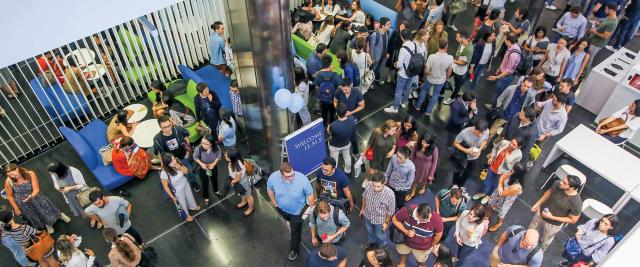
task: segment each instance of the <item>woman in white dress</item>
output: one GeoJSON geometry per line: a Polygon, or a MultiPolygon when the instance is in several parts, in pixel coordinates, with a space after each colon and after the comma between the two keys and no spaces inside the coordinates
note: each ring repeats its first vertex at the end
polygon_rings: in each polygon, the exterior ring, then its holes
{"type": "Polygon", "coordinates": [[[188,169],[176,157],[169,153],[162,153],[162,170],[160,175],[162,186],[167,194],[173,202],[179,204],[186,214],[186,221],[193,221],[193,217],[189,214],[188,210],[195,211],[200,209],[196,202],[190,185],[185,175],[188,174],[188,169]]]}

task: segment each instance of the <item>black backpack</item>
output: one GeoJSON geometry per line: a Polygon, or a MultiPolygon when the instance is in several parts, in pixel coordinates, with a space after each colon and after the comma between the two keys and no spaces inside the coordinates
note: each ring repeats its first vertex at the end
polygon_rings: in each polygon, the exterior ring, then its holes
{"type": "MultiPolygon", "coordinates": [[[[528,264],[528,263],[532,258],[534,256],[538,253],[537,252],[541,250],[541,246],[537,245],[533,249],[529,251],[526,258],[526,262],[520,264],[528,264]]],[[[507,239],[509,239],[518,234],[521,232],[526,230],[524,227],[520,226],[515,229],[509,232],[507,236],[507,239]]]]}
{"type": "Polygon", "coordinates": [[[425,63],[425,59],[423,55],[419,53],[417,53],[417,45],[415,42],[411,42],[413,43],[415,47],[414,51],[411,51],[408,47],[404,46],[402,48],[406,49],[410,54],[410,60],[408,65],[404,65],[406,76],[411,77],[422,74],[423,72],[424,67],[425,63]]]}
{"type": "MultiPolygon", "coordinates": [[[[339,228],[342,226],[339,221],[339,213],[341,209],[338,207],[331,205],[331,206],[333,209],[333,221],[335,225],[339,228]]],[[[313,217],[314,223],[318,222],[317,221],[317,217],[318,215],[315,209],[314,210],[312,215],[313,217]]]]}

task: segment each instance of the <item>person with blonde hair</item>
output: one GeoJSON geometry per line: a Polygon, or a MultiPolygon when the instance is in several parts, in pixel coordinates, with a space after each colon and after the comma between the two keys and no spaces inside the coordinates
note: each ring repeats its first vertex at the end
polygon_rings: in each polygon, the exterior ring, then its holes
{"type": "Polygon", "coordinates": [[[448,34],[446,30],[445,32],[444,22],[438,20],[435,24],[431,29],[428,36],[427,46],[428,50],[428,56],[437,52],[439,48],[439,42],[440,40],[444,40],[448,41],[448,34]]]}
{"type": "Polygon", "coordinates": [[[63,235],[65,234],[59,236],[56,242],[55,247],[56,248],[59,260],[67,267],[87,267],[94,266],[95,260],[96,259],[95,254],[91,249],[85,249],[84,253],[78,248],[82,240],[81,237],[74,234],[72,235],[63,235]]]}
{"type": "Polygon", "coordinates": [[[369,162],[369,173],[374,173],[380,170],[387,166],[396,149],[396,133],[398,128],[397,123],[393,120],[387,120],[381,127],[374,130],[371,134],[367,144],[367,148],[365,151],[372,149],[373,153],[373,158],[369,162]]]}

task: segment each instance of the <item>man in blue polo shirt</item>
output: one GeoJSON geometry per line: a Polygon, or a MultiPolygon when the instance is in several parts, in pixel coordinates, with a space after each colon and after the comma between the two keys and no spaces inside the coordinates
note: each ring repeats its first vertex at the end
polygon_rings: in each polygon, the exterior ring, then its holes
{"type": "Polygon", "coordinates": [[[293,170],[292,166],[287,162],[283,162],[280,166],[280,170],[271,174],[267,182],[268,194],[271,202],[281,216],[290,223],[291,233],[289,260],[293,261],[297,258],[301,239],[301,233],[303,220],[302,215],[304,211],[305,204],[312,206],[315,202],[315,198],[312,187],[308,178],[303,174],[293,170]]]}
{"type": "Polygon", "coordinates": [[[519,225],[515,225],[510,227],[500,235],[496,245],[490,257],[490,266],[493,267],[507,265],[516,265],[521,266],[525,265],[531,267],[540,267],[543,260],[543,252],[538,245],[539,237],[539,233],[533,229],[526,229],[519,225]]]}
{"type": "MultiPolygon", "coordinates": [[[[341,80],[340,87],[341,90],[336,91],[334,98],[334,106],[337,108],[340,103],[344,103],[347,108],[347,113],[344,115],[348,117],[351,116],[357,121],[358,119],[358,113],[365,108],[365,102],[362,93],[357,89],[352,87],[352,82],[345,78],[341,80]]],[[[350,139],[352,151],[353,151],[354,155],[358,155],[359,151],[357,141],[357,137],[354,133],[350,139]]]]}

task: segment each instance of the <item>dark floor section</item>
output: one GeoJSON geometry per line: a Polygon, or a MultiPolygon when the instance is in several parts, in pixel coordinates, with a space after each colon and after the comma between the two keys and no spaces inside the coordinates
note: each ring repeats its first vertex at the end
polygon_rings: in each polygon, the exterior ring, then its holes
{"type": "MultiPolygon", "coordinates": [[[[279,217],[269,202],[264,181],[258,184],[253,193],[256,209],[253,215],[247,218],[242,217],[242,211],[235,208],[240,198],[234,195],[223,199],[213,198],[210,207],[198,213],[194,223],[183,223],[178,217],[173,206],[161,192],[158,172],[152,172],[146,179],[129,182],[124,187],[133,194],[129,199],[133,205],[132,222],[143,236],[159,253],[161,266],[303,266],[311,247],[309,229],[306,220],[303,229],[303,244],[298,259],[292,262],[288,261],[289,232],[287,224],[279,217]]],[[[581,195],[583,199],[594,198],[610,206],[623,194],[615,186],[572,159],[559,159],[544,170],[540,166],[553,145],[560,137],[556,137],[545,144],[543,153],[527,176],[524,192],[507,215],[505,226],[517,224],[528,226],[533,214],[529,211],[531,206],[542,194],[540,187],[544,181],[559,165],[568,163],[584,172],[588,178],[587,185],[581,195]]],[[[373,130],[388,119],[400,120],[409,115],[414,115],[418,120],[421,131],[428,131],[435,135],[438,147],[444,152],[446,137],[443,124],[449,115],[449,106],[438,104],[429,118],[411,111],[403,110],[397,114],[388,114],[380,110],[389,105],[393,98],[393,87],[386,86],[376,88],[365,95],[366,106],[358,126],[359,142],[361,149],[373,130]]],[[[50,198],[64,211],[69,211],[61,195],[54,190],[52,182],[45,171],[47,165],[51,160],[60,159],[82,171],[90,186],[99,185],[68,143],[65,142],[26,162],[25,166],[35,170],[39,176],[41,191],[50,198]]],[[[99,231],[90,229],[88,221],[81,218],[74,218],[70,224],[59,223],[55,225],[56,231],[54,235],[75,233],[83,236],[83,247],[94,249],[100,262],[105,263],[109,247],[103,240],[99,231]]],[[[363,256],[359,245],[367,239],[362,219],[357,216],[357,210],[348,215],[351,222],[348,237],[343,245],[348,252],[349,266],[355,266],[363,256]]],[[[414,202],[433,202],[433,194],[451,183],[447,154],[442,152],[434,183],[425,195],[414,198],[414,202]]],[[[544,266],[555,266],[559,260],[563,242],[575,232],[575,226],[568,226],[560,233],[545,254],[544,266]]],[[[482,246],[473,254],[475,259],[466,262],[460,266],[488,266],[487,257],[497,238],[497,233],[489,233],[484,237],[482,246]]],[[[640,218],[640,204],[632,200],[621,212],[622,232],[626,233],[640,218]]],[[[595,116],[579,107],[574,107],[565,134],[580,124],[591,124],[595,116]]],[[[494,82],[482,82],[480,88],[481,102],[485,103],[493,92],[494,82]]],[[[353,177],[352,192],[359,207],[362,192],[361,179],[353,177]]],[[[15,266],[14,262],[6,249],[0,249],[0,266],[15,266]]],[[[475,193],[479,187],[479,180],[471,178],[466,185],[470,193],[475,193]]],[[[226,167],[223,163],[220,169],[220,183],[226,176],[226,167]]],[[[544,11],[542,16],[551,15],[557,16],[559,11],[544,11]]],[[[596,62],[607,56],[609,52],[603,49],[596,62]]],[[[202,204],[202,195],[196,192],[197,201],[202,204]]],[[[635,39],[630,46],[636,48],[640,46],[635,39]]],[[[453,245],[453,239],[449,238],[443,242],[453,245]]],[[[462,15],[456,25],[464,25],[462,15]]],[[[508,10],[512,10],[514,4],[508,3],[508,10]]],[[[415,266],[415,260],[411,259],[410,266],[415,266]]],[[[0,200],[0,204],[7,204],[6,200],[0,200]]],[[[394,258],[397,263],[397,256],[394,252],[394,258]]]]}

